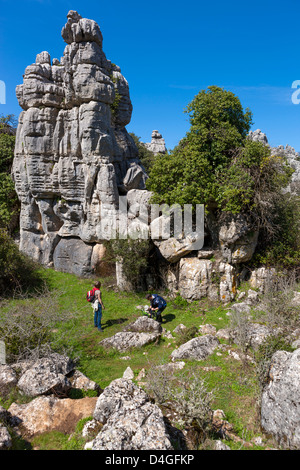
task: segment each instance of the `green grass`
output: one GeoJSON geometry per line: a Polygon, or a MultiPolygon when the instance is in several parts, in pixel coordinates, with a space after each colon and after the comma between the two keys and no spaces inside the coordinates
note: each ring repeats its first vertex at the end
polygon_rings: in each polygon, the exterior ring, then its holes
{"type": "MultiPolygon", "coordinates": [[[[178,343],[179,337],[173,333],[174,339],[161,338],[157,344],[151,344],[140,349],[123,353],[105,350],[99,343],[103,339],[121,331],[124,326],[136,320],[141,314],[136,305],[147,304],[144,293],[119,293],[107,287],[106,279],[102,280],[102,296],[105,307],[102,320],[104,330],[102,334],[93,326],[93,311],[86,299],[86,293],[92,286],[92,279],[80,279],[73,275],[57,272],[51,269],[41,270],[49,289],[56,295],[59,309],[67,309],[72,315],[72,319],[66,323],[56,326],[53,334],[59,336],[67,331],[69,334],[60,346],[71,351],[73,358],[78,358],[77,368],[88,377],[104,388],[113,380],[121,377],[129,365],[134,372],[136,377],[143,367],[146,371],[156,365],[169,362],[171,353],[178,343]],[[130,356],[130,360],[122,360],[121,356],[130,356]]],[[[260,433],[256,410],[257,384],[254,367],[248,364],[243,364],[231,358],[226,352],[218,350],[204,361],[186,361],[185,371],[191,369],[207,380],[209,388],[215,390],[214,409],[223,409],[227,419],[234,427],[234,431],[243,439],[246,431],[248,436],[254,436],[260,433]]],[[[163,315],[163,327],[172,332],[176,326],[182,323],[187,327],[198,326],[208,323],[213,325],[218,329],[228,327],[229,318],[226,314],[229,308],[219,304],[212,305],[207,299],[189,304],[181,299],[171,300],[166,293],[168,305],[163,315]]],[[[51,433],[45,443],[41,437],[35,444],[38,448],[65,448],[73,444],[58,433],[51,433]]],[[[11,308],[19,302],[34,302],[34,298],[25,300],[12,300],[5,308],[11,308]]],[[[79,445],[76,440],[73,446],[79,445]]]]}

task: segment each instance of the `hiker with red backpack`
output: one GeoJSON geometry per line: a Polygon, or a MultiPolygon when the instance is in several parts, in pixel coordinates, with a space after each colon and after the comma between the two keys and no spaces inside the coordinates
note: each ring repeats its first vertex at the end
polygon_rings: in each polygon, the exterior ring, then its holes
{"type": "Polygon", "coordinates": [[[104,331],[103,330],[101,325],[102,313],[102,309],[104,309],[104,306],[102,300],[100,288],[102,284],[98,281],[96,281],[92,290],[88,291],[87,296],[87,301],[92,303],[92,307],[94,311],[94,326],[97,327],[100,332],[104,331]]]}

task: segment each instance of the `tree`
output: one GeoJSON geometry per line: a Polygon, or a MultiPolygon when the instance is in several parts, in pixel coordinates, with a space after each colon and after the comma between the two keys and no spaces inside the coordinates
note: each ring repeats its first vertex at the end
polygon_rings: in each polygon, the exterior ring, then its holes
{"type": "Polygon", "coordinates": [[[280,194],[280,190],[287,185],[293,171],[283,158],[271,156],[270,148],[258,142],[253,142],[247,138],[252,120],[252,114],[248,109],[244,111],[238,98],[232,93],[214,86],[205,91],[201,91],[185,109],[190,115],[191,126],[189,131],[167,158],[163,155],[155,160],[150,173],[148,188],[154,192],[153,201],[158,203],[175,204],[205,204],[208,210],[217,210],[229,212],[236,214],[243,212],[252,214],[259,224],[266,224],[268,218],[267,214],[274,205],[280,194]]]}
{"type": "Polygon", "coordinates": [[[252,114],[248,109],[244,111],[239,100],[234,94],[216,86],[211,86],[207,91],[203,90],[199,92],[185,110],[190,116],[190,130],[171,153],[167,159],[163,155],[156,159],[150,173],[148,188],[155,193],[155,202],[171,204],[176,203],[181,204],[204,204],[208,206],[215,206],[218,200],[220,177],[230,164],[235,150],[244,144],[252,122],[252,114]]]}
{"type": "Polygon", "coordinates": [[[19,207],[19,203],[17,195],[14,188],[14,184],[11,175],[11,169],[14,155],[15,139],[15,119],[13,115],[0,116],[0,227],[5,228],[11,233],[18,225],[19,207]]]}
{"type": "Polygon", "coordinates": [[[130,135],[134,141],[138,149],[139,154],[139,158],[141,162],[147,173],[150,171],[152,166],[155,159],[155,157],[154,153],[149,150],[140,140],[140,137],[136,136],[134,133],[130,133],[130,135]]]}
{"type": "Polygon", "coordinates": [[[293,171],[284,158],[272,155],[269,147],[247,138],[252,122],[252,113],[248,108],[244,111],[239,100],[234,94],[216,86],[212,86],[198,93],[186,109],[190,117],[190,129],[185,136],[168,156],[157,156],[151,168],[146,187],[154,193],[152,203],[174,205],[195,204],[204,204],[207,212],[212,212],[219,223],[224,213],[245,215],[252,228],[260,233],[259,246],[264,254],[274,245],[267,258],[274,263],[278,260],[284,261],[284,253],[288,253],[290,264],[294,264],[299,256],[300,245],[299,236],[299,202],[289,194],[282,191],[288,184],[293,171]]]}

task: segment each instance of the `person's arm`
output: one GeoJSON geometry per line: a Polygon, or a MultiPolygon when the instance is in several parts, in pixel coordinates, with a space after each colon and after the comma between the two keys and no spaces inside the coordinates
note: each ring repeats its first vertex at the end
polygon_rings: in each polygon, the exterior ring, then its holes
{"type": "Polygon", "coordinates": [[[99,291],[98,296],[98,300],[100,303],[103,309],[105,308],[103,303],[102,300],[101,295],[101,291],[99,291]]]}
{"type": "Polygon", "coordinates": [[[156,297],[153,301],[152,299],[151,306],[151,310],[155,310],[154,311],[158,310],[158,307],[154,306],[157,305],[157,301],[156,297]]]}

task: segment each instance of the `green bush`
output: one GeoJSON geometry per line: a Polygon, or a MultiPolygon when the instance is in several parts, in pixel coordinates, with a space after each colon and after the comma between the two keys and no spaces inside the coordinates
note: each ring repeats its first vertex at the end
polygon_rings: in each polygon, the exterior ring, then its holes
{"type": "Polygon", "coordinates": [[[177,344],[180,345],[184,344],[192,339],[199,333],[197,328],[196,326],[192,326],[183,329],[179,331],[178,335],[178,339],[177,344]]]}
{"type": "Polygon", "coordinates": [[[0,228],[0,295],[11,295],[11,296],[17,292],[21,292],[25,290],[29,290],[41,286],[42,282],[40,275],[37,269],[38,268],[37,264],[24,254],[19,251],[18,247],[7,232],[6,230],[0,228]]]}
{"type": "Polygon", "coordinates": [[[151,170],[147,186],[154,194],[153,202],[159,203],[174,204],[204,204],[208,206],[215,205],[221,192],[224,188],[224,183],[220,182],[220,178],[231,162],[234,156],[234,150],[244,145],[251,123],[251,114],[249,110],[244,111],[238,98],[232,93],[215,86],[199,92],[187,107],[186,112],[189,113],[191,126],[189,131],[176,148],[167,156],[163,155],[156,158],[151,170]]]}
{"type": "Polygon", "coordinates": [[[121,261],[123,273],[126,278],[134,288],[137,287],[140,280],[141,273],[145,270],[148,264],[149,246],[149,240],[135,239],[127,238],[129,239],[117,239],[106,242],[107,254],[107,259],[111,261],[121,261]]]}
{"type": "Polygon", "coordinates": [[[139,159],[141,163],[145,169],[147,173],[149,173],[152,167],[156,157],[154,153],[148,149],[147,148],[140,140],[140,137],[136,136],[134,133],[130,133],[130,135],[134,141],[138,149],[139,157],[139,159]]]}
{"type": "Polygon", "coordinates": [[[294,350],[289,344],[284,337],[280,336],[273,335],[268,337],[267,337],[263,344],[259,346],[258,350],[255,352],[256,370],[258,381],[261,391],[267,385],[268,381],[270,366],[272,357],[275,353],[277,351],[281,350],[291,352],[294,350]]]}
{"type": "Polygon", "coordinates": [[[14,130],[15,121],[13,116],[10,115],[5,117],[1,116],[0,119],[0,227],[5,228],[11,232],[18,227],[18,221],[20,206],[11,175],[11,171],[14,154],[15,140],[15,128],[14,130]]]}
{"type": "Polygon", "coordinates": [[[66,353],[71,354],[71,348],[69,340],[73,333],[73,327],[72,320],[76,317],[76,313],[66,308],[59,307],[59,292],[54,291],[50,292],[45,288],[42,290],[31,293],[30,297],[25,296],[16,300],[12,301],[8,299],[1,302],[0,320],[0,340],[4,340],[6,347],[6,361],[10,363],[29,358],[37,359],[41,357],[45,357],[50,353],[54,351],[64,354],[66,353]],[[63,328],[64,324],[69,327],[63,328]],[[63,329],[57,330],[58,326],[63,329]]]}
{"type": "Polygon", "coordinates": [[[190,116],[190,130],[169,155],[159,155],[154,160],[146,187],[153,192],[152,202],[166,205],[203,204],[218,224],[224,214],[243,214],[253,229],[259,232],[259,236],[256,263],[280,264],[284,266],[299,266],[300,242],[300,231],[299,200],[282,191],[289,183],[293,171],[284,157],[272,155],[270,148],[247,138],[253,116],[248,109],[244,111],[239,100],[234,94],[215,86],[199,92],[185,110],[190,116]]]}

